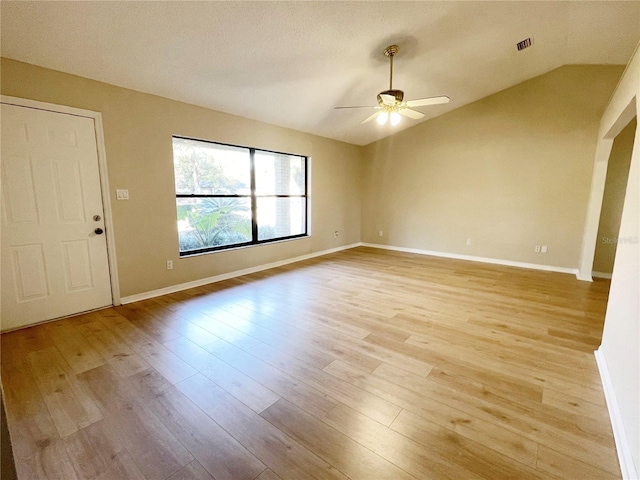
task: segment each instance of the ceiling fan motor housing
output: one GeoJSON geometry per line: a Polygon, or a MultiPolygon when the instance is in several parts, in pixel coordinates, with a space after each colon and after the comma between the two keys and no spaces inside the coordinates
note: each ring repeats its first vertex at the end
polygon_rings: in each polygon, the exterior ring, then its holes
{"type": "Polygon", "coordinates": [[[377,96],[377,100],[380,106],[384,105],[383,99],[382,99],[381,95],[389,95],[395,97],[395,101],[397,105],[398,104],[402,103],[404,96],[404,92],[401,90],[397,90],[393,89],[395,90],[388,90],[380,92],[377,96]]]}

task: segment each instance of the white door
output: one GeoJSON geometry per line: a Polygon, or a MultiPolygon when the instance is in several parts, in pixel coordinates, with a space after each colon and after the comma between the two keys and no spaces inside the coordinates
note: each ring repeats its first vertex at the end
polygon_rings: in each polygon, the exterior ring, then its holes
{"type": "Polygon", "coordinates": [[[1,244],[1,329],[5,330],[106,306],[112,303],[95,132],[93,119],[73,115],[3,104],[0,108],[2,213],[1,244]]]}

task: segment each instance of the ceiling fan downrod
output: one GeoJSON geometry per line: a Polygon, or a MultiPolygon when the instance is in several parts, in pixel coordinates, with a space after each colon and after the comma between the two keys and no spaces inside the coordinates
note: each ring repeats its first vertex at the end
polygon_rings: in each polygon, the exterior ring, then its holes
{"type": "Polygon", "coordinates": [[[384,51],[384,55],[390,58],[390,79],[389,90],[392,90],[393,62],[393,58],[394,56],[398,51],[399,47],[396,45],[392,45],[387,47],[384,51]]]}

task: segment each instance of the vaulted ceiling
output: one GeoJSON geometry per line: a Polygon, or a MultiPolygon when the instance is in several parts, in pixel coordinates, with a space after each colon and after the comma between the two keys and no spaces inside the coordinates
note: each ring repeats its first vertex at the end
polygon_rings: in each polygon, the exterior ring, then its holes
{"type": "Polygon", "coordinates": [[[1,50],[2,56],[197,105],[356,144],[364,145],[418,123],[405,117],[398,127],[380,126],[375,122],[359,124],[372,110],[333,110],[336,105],[376,105],[376,94],[388,88],[388,60],[382,53],[386,45],[397,44],[401,48],[394,61],[394,88],[401,88],[408,99],[447,94],[451,99],[450,104],[419,108],[429,119],[565,64],[626,64],[640,39],[640,1],[557,1],[471,2],[442,1],[416,2],[211,2],[203,1],[15,2],[1,1],[1,50]],[[516,43],[530,36],[534,46],[518,53],[516,43]]]}

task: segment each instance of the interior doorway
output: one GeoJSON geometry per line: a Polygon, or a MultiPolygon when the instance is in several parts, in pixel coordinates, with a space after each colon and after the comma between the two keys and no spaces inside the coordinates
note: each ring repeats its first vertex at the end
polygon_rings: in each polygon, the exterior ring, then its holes
{"type": "Polygon", "coordinates": [[[607,165],[606,177],[599,222],[592,272],[592,277],[611,278],[617,246],[621,240],[618,235],[627,185],[637,125],[637,117],[634,117],[630,123],[615,137],[607,165]]]}
{"type": "Polygon", "coordinates": [[[584,281],[592,281],[592,276],[596,246],[597,246],[599,226],[609,160],[611,155],[614,141],[623,130],[635,119],[637,124],[637,100],[635,95],[629,95],[629,98],[617,101],[615,107],[615,115],[610,114],[602,119],[596,147],[594,167],[592,178],[587,214],[577,278],[584,281]]]}

